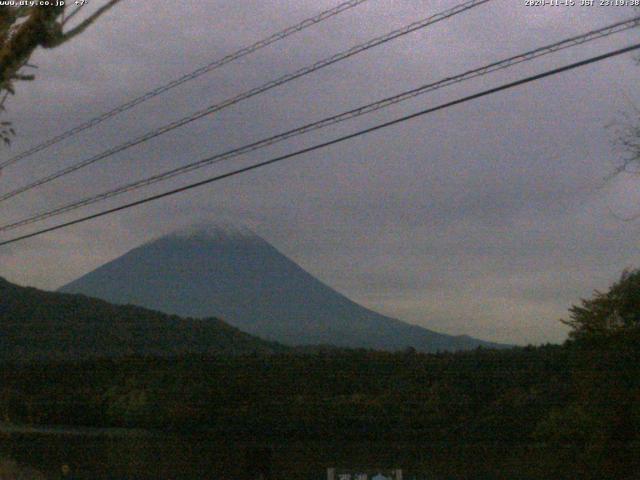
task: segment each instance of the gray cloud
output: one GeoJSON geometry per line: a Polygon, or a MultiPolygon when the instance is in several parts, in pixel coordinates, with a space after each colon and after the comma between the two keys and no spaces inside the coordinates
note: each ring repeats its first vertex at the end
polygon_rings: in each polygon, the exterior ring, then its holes
{"type": "MultiPolygon", "coordinates": [[[[519,343],[561,341],[567,332],[556,320],[565,315],[567,307],[612,282],[626,266],[640,265],[636,242],[640,228],[638,221],[622,222],[610,213],[631,214],[640,199],[637,179],[621,179],[600,188],[616,154],[605,126],[628,107],[628,98],[638,101],[634,88],[639,70],[627,56],[454,108],[359,139],[179,196],[0,249],[0,275],[24,284],[53,289],[152,238],[192,224],[231,218],[248,225],[321,279],[372,309],[440,331],[519,343]]],[[[633,10],[622,8],[526,8],[522,2],[497,1],[257,97],[31,193],[1,204],[0,220],[4,222],[275,133],[413,87],[630,16],[633,10]]],[[[22,85],[8,109],[20,133],[11,153],[23,149],[130,98],[334,4],[314,1],[253,1],[240,3],[225,0],[214,5],[203,1],[159,6],[150,2],[125,2],[80,39],[58,50],[41,52],[33,59],[39,66],[37,82],[22,85]]],[[[19,185],[199,109],[401,25],[452,6],[451,2],[388,1],[372,2],[158,98],[71,141],[65,142],[4,172],[0,187],[19,185]]],[[[240,164],[282,153],[536,72],[637,41],[640,32],[629,32],[428,95],[385,111],[252,154],[240,164]]],[[[232,168],[221,164],[170,182],[171,187],[232,168]]],[[[161,191],[168,186],[158,185],[144,193],[161,191]]]]}

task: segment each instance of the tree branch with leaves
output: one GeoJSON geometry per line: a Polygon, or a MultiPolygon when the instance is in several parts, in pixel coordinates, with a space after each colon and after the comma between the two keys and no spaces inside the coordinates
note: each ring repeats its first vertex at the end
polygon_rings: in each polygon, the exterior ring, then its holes
{"type": "Polygon", "coordinates": [[[570,310],[570,318],[561,322],[571,327],[570,338],[575,340],[590,339],[599,339],[640,333],[640,269],[624,271],[620,279],[610,287],[609,291],[603,292],[596,291],[591,299],[583,299],[580,305],[574,305],[570,310]]]}
{"type": "MultiPolygon", "coordinates": [[[[74,26],[69,26],[70,22],[75,19],[84,7],[85,3],[78,5],[69,13],[66,5],[34,6],[12,6],[4,5],[0,6],[0,111],[4,111],[7,97],[15,94],[15,83],[19,81],[30,81],[36,77],[31,73],[27,73],[22,69],[35,68],[28,63],[32,55],[37,48],[56,48],[78,36],[94,23],[100,17],[122,0],[111,0],[74,26]]],[[[0,122],[0,140],[9,143],[11,136],[15,134],[9,122],[0,122]]]]}

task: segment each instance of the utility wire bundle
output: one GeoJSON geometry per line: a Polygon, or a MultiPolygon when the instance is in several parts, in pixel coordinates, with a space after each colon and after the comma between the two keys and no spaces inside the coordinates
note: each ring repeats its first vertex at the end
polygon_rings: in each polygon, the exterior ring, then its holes
{"type": "MultiPolygon", "coordinates": [[[[434,82],[289,130],[285,132],[148,177],[17,221],[0,226],[0,232],[6,231],[37,222],[181,175],[194,170],[242,155],[297,136],[373,112],[438,89],[475,78],[553,53],[631,29],[640,25],[640,16],[620,22],[516,55],[434,82]]],[[[509,83],[449,102],[316,145],[232,171],[77,219],[0,242],[1,246],[156,200],[313,151],[466,102],[617,56],[640,48],[637,44],[509,83]]],[[[366,50],[476,7],[492,0],[477,0],[467,2],[364,43],[244,93],[191,115],[103,153],[0,196],[2,201],[72,172],[90,164],[210,114],[251,96],[256,95],[366,50]]],[[[325,13],[327,18],[363,2],[347,2],[325,13]]],[[[166,86],[151,91],[163,93],[166,86]]],[[[306,23],[301,23],[282,32],[286,32],[306,23]]],[[[132,104],[131,109],[139,98],[124,105],[132,104]]],[[[312,18],[321,18],[322,14],[312,18]]]]}
{"type": "Polygon", "coordinates": [[[279,41],[357,6],[369,0],[350,0],[331,9],[324,11],[317,15],[285,29],[255,43],[242,48],[237,51],[186,74],[168,83],[147,92],[111,110],[91,119],[37,145],[5,161],[0,163],[0,169],[4,168],[73,136],[83,131],[94,127],[106,120],[118,115],[134,107],[185,83],[190,81],[279,41]]]}
{"type": "Polygon", "coordinates": [[[472,0],[465,3],[388,33],[329,57],[302,68],[216,104],[209,106],[183,118],[155,129],[141,136],[74,164],[38,180],[0,196],[0,202],[45,184],[96,163],[135,146],[139,145],[212,114],[292,81],[349,58],[372,48],[379,46],[403,36],[429,26],[492,0],[472,0]]]}

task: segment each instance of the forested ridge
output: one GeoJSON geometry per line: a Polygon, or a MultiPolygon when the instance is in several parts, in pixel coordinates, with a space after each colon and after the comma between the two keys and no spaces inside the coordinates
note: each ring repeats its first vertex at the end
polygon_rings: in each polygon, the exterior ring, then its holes
{"type": "Polygon", "coordinates": [[[496,350],[480,349],[471,352],[422,354],[410,349],[399,353],[317,348],[313,353],[291,350],[274,354],[142,356],[28,363],[3,363],[0,372],[0,419],[17,424],[57,424],[85,426],[134,427],[244,438],[343,438],[431,442],[449,445],[462,444],[528,445],[547,450],[548,468],[557,473],[567,468],[582,478],[631,478],[640,457],[640,272],[628,272],[606,293],[598,293],[571,309],[567,322],[573,330],[566,344],[496,350]]]}
{"type": "Polygon", "coordinates": [[[0,361],[19,363],[38,361],[75,360],[109,356],[138,355],[149,355],[158,356],[194,353],[203,354],[216,354],[269,353],[287,351],[286,347],[251,336],[216,318],[196,319],[168,315],[132,305],[114,305],[104,301],[80,295],[64,294],[17,286],[0,278],[0,361]]]}

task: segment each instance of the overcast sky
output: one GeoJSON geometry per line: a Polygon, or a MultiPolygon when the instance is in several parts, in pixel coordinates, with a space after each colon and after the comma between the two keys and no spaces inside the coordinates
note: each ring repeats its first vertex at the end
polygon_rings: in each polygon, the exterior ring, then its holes
{"type": "MultiPolygon", "coordinates": [[[[56,288],[147,241],[177,229],[229,219],[248,226],[317,277],[367,308],[441,332],[519,344],[563,341],[567,332],[559,322],[571,304],[609,286],[626,267],[639,267],[640,220],[624,221],[618,217],[640,213],[640,178],[622,178],[602,183],[621,154],[614,146],[615,130],[605,128],[640,102],[637,86],[640,70],[630,54],[443,111],[357,139],[164,200],[5,247],[0,247],[0,275],[17,283],[48,289],[56,288]]],[[[632,16],[635,11],[624,7],[527,7],[524,0],[494,1],[302,78],[0,205],[0,222],[4,223],[300,125],[408,89],[632,16]]],[[[125,0],[85,34],[56,51],[38,51],[31,61],[38,65],[36,82],[21,83],[6,107],[19,135],[11,147],[0,152],[4,159],[157,86],[338,3],[318,0],[218,0],[167,2],[125,0]]],[[[354,9],[176,89],[99,126],[6,169],[0,179],[0,190],[4,192],[183,116],[371,38],[456,5],[456,0],[372,0],[354,9]]],[[[98,210],[312,144],[509,81],[640,41],[640,29],[617,35],[427,95],[377,113],[213,167],[72,214],[1,235],[2,239],[98,210]]]]}

